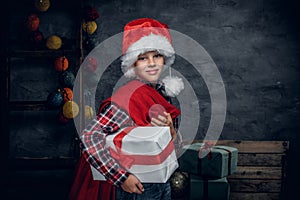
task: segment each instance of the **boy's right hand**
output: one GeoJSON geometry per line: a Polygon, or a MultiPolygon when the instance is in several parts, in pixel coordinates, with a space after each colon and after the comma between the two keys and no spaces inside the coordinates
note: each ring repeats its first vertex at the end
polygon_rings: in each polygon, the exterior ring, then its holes
{"type": "Polygon", "coordinates": [[[144,190],[143,186],[139,180],[140,179],[137,179],[134,175],[130,174],[124,183],[122,183],[121,188],[125,191],[129,193],[133,193],[142,194],[142,193],[144,190]]]}

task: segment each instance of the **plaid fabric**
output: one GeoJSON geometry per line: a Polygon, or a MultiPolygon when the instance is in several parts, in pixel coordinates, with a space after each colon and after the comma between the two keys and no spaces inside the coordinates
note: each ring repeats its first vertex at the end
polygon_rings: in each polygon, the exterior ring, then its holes
{"type": "MultiPolygon", "coordinates": [[[[97,116],[84,130],[81,136],[81,139],[83,147],[83,153],[87,157],[87,161],[94,167],[97,169],[106,177],[107,181],[115,185],[121,185],[127,178],[129,174],[126,169],[119,165],[115,159],[111,157],[109,151],[105,147],[105,139],[107,135],[114,133],[121,128],[128,126],[133,126],[134,123],[128,114],[116,105],[110,104],[104,109],[97,116]]],[[[182,148],[182,137],[178,132],[178,136],[175,142],[175,146],[176,150],[182,148]]],[[[156,88],[160,94],[166,98],[170,102],[171,98],[164,96],[164,86],[158,83],[156,88]]],[[[177,131],[178,128],[178,119],[174,119],[174,126],[177,131]]]]}
{"type": "Polygon", "coordinates": [[[119,185],[123,183],[127,178],[129,174],[126,169],[119,165],[117,161],[111,157],[109,151],[105,147],[105,142],[106,135],[111,134],[120,129],[120,127],[132,125],[134,123],[130,120],[129,116],[115,105],[109,105],[100,113],[97,116],[87,127],[83,132],[81,138],[84,147],[82,152],[86,154],[87,160],[91,165],[97,169],[106,177],[107,181],[115,185],[119,185]]]}

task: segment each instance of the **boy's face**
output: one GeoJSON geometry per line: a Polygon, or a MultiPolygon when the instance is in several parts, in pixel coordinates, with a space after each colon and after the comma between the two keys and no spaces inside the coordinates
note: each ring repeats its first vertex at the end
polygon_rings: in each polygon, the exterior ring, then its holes
{"type": "Polygon", "coordinates": [[[146,81],[153,83],[156,83],[160,76],[162,72],[164,64],[164,56],[160,54],[156,51],[151,51],[143,54],[139,55],[137,60],[135,63],[135,68],[134,66],[135,73],[138,79],[146,81]]]}

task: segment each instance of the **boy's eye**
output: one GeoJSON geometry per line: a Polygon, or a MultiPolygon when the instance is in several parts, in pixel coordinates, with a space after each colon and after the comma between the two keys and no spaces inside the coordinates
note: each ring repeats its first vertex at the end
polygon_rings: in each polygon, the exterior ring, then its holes
{"type": "Polygon", "coordinates": [[[153,56],[157,58],[158,58],[163,56],[161,54],[157,54],[153,56]]]}
{"type": "Polygon", "coordinates": [[[146,60],[146,57],[139,57],[138,60],[146,60]]]}

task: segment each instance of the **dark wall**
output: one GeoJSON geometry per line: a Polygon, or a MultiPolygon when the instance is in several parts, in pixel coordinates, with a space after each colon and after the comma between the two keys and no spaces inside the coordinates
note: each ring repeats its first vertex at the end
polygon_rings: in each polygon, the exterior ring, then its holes
{"type": "MultiPolygon", "coordinates": [[[[255,0],[251,1],[241,0],[190,0],[182,1],[178,0],[156,1],[128,1],[116,0],[112,1],[97,1],[91,2],[101,14],[98,22],[99,28],[95,37],[99,43],[123,30],[123,26],[129,21],[141,17],[149,17],[157,19],[167,24],[172,29],[187,35],[195,40],[205,48],[216,64],[222,76],[225,85],[228,105],[226,119],[221,139],[257,140],[290,140],[290,154],[288,170],[289,194],[294,194],[300,185],[297,181],[299,177],[297,170],[299,166],[300,158],[296,153],[300,150],[297,144],[300,142],[299,129],[300,81],[299,77],[300,73],[299,18],[296,10],[300,8],[295,1],[271,0],[255,0]]],[[[191,66],[178,56],[174,68],[187,76],[199,98],[201,110],[201,121],[197,137],[201,139],[207,129],[210,113],[209,97],[204,83],[199,81],[199,74],[193,72],[191,66]]],[[[107,70],[108,74],[115,74],[109,78],[103,78],[105,84],[113,87],[115,81],[121,73],[116,63],[107,70]]],[[[98,93],[100,101],[111,93],[106,90],[98,93]]]]}
{"type": "MultiPolygon", "coordinates": [[[[94,4],[100,13],[99,27],[96,38],[99,43],[111,36],[122,31],[125,23],[136,18],[145,17],[151,17],[167,23],[171,29],[184,33],[198,42],[205,48],[219,68],[225,85],[228,103],[226,122],[222,136],[223,139],[275,140],[296,139],[299,128],[297,122],[299,111],[299,86],[298,81],[299,71],[298,67],[299,61],[299,32],[297,26],[299,22],[296,17],[292,2],[276,0],[270,1],[225,1],[197,1],[189,0],[184,2],[180,1],[136,1],[133,6],[131,1],[100,1],[94,4]]],[[[178,65],[182,64],[187,65],[179,56],[174,67],[183,73],[193,69],[178,65]]],[[[203,88],[197,88],[198,82],[198,74],[190,74],[192,84],[196,86],[195,91],[203,90],[203,88]]],[[[118,75],[119,71],[110,70],[118,75]]],[[[104,99],[108,94],[103,94],[104,99]]],[[[111,82],[116,81],[111,78],[111,82]]]]}

